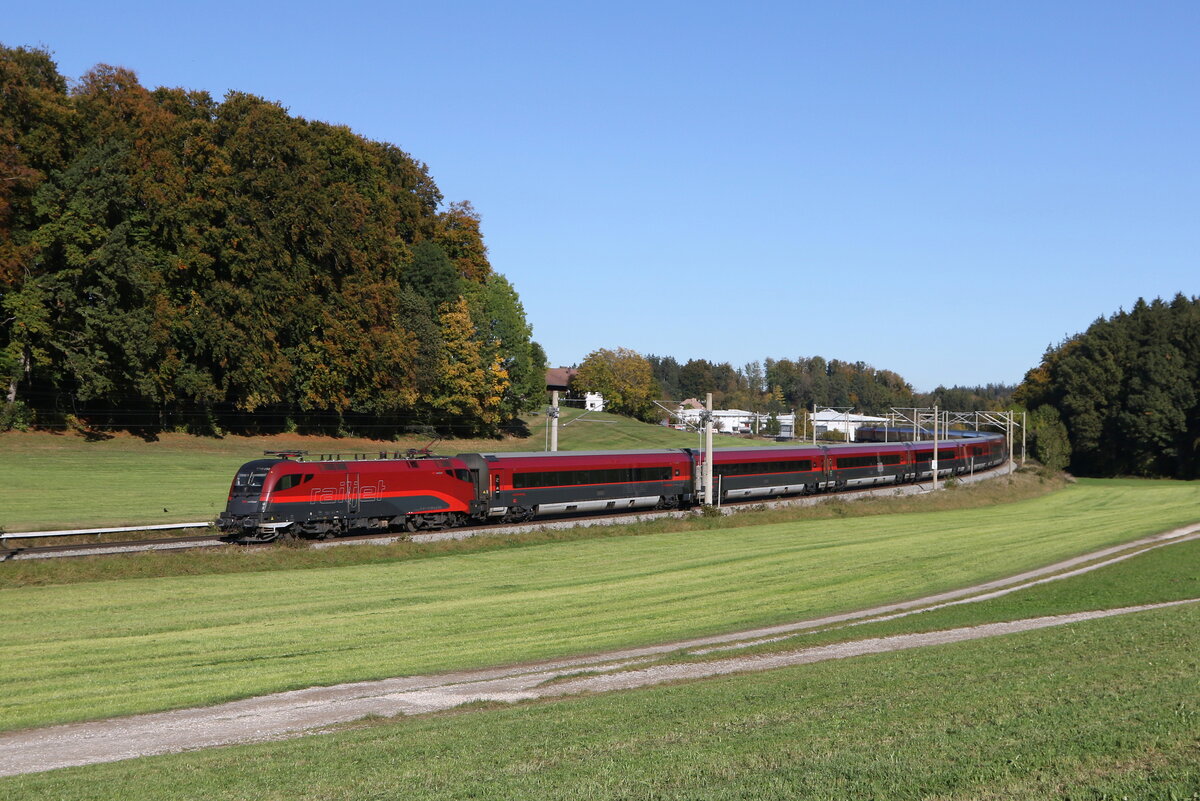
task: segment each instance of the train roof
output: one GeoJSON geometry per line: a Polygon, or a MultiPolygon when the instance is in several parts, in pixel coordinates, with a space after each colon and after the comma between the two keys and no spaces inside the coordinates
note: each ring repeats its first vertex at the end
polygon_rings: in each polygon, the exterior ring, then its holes
{"type": "MultiPolygon", "coordinates": [[[[939,433],[945,438],[975,438],[1004,437],[1003,432],[954,429],[946,429],[939,433]]],[[[885,431],[903,434],[911,434],[914,430],[913,426],[862,426],[857,430],[870,432],[885,431]]],[[[932,438],[933,434],[932,429],[922,426],[918,431],[923,435],[932,438]]]]}
{"type": "Polygon", "coordinates": [[[594,457],[610,457],[616,455],[639,456],[683,456],[686,452],[682,449],[644,449],[642,450],[612,451],[548,451],[526,452],[501,452],[470,454],[459,454],[458,458],[465,456],[479,456],[488,461],[499,461],[511,458],[533,458],[594,457]]]}

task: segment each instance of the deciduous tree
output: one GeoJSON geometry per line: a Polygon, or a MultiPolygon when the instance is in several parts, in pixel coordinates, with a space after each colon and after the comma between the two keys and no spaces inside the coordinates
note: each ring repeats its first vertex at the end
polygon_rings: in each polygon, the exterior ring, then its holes
{"type": "Polygon", "coordinates": [[[601,349],[591,352],[580,366],[572,380],[572,389],[581,392],[599,392],[604,396],[606,409],[615,413],[650,420],[656,418],[653,401],[658,395],[658,389],[654,382],[649,362],[635,351],[624,348],[601,349]]]}

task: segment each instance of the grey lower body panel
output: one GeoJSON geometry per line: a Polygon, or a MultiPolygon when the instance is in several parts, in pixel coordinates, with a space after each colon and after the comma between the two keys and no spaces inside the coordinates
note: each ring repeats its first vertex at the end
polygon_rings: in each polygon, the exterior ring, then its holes
{"type": "Polygon", "coordinates": [[[803,483],[728,489],[723,491],[723,497],[730,499],[769,497],[780,495],[804,493],[807,485],[803,483]]]}
{"type": "Polygon", "coordinates": [[[624,510],[652,508],[659,504],[661,496],[655,495],[629,498],[609,499],[603,499],[544,504],[540,504],[534,507],[535,515],[557,514],[577,512],[615,511],[624,510]]]}

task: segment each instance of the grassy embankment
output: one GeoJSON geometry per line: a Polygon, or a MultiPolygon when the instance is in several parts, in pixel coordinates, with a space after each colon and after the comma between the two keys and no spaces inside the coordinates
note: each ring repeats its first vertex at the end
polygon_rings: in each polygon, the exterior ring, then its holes
{"type": "Polygon", "coordinates": [[[638,537],[590,539],[352,566],[235,574],[95,581],[0,590],[0,622],[6,633],[0,656],[7,691],[0,703],[0,728],[10,728],[199,704],[298,687],[445,669],[538,659],[792,620],[928,594],[1019,571],[1195,520],[1200,485],[1169,482],[1084,482],[1058,493],[997,507],[892,516],[786,522],[745,528],[668,532],[638,537]]]}
{"type": "MultiPolygon", "coordinates": [[[[428,445],[429,439],[413,437],[394,442],[297,436],[204,438],[180,434],[164,434],[152,443],[124,433],[93,441],[73,433],[9,432],[0,435],[0,485],[6,488],[0,507],[0,528],[11,531],[203,521],[213,520],[224,507],[230,481],[238,466],[268,450],[304,449],[313,454],[335,452],[344,454],[403,451],[428,445]]],[[[580,450],[697,447],[696,435],[608,414],[564,409],[559,439],[560,450],[580,450]]],[[[531,436],[489,440],[451,440],[434,444],[437,453],[545,450],[544,416],[527,418],[531,436]]],[[[773,445],[768,441],[720,437],[717,445],[773,445]]]]}
{"type": "MultiPolygon", "coordinates": [[[[0,788],[9,798],[104,799],[110,798],[305,799],[401,798],[772,799],[1193,799],[1200,796],[1198,673],[1200,604],[977,641],[615,694],[447,713],[413,719],[368,722],[338,733],[284,742],[224,748],[0,780],[0,788]]],[[[1125,606],[1200,595],[1200,542],[1162,548],[1117,565],[994,600],[860,628],[852,637],[913,630],[1125,606]]]]}

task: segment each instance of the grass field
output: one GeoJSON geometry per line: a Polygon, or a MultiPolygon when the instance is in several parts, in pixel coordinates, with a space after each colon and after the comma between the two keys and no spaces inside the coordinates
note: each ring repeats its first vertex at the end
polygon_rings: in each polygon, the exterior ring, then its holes
{"type": "MultiPolygon", "coordinates": [[[[9,432],[0,434],[0,485],[7,489],[0,503],[0,528],[11,531],[205,521],[214,520],[223,508],[235,469],[247,460],[261,457],[264,450],[308,450],[311,454],[398,451],[427,446],[430,440],[414,437],[395,442],[298,436],[202,438],[181,434],[164,434],[152,443],[124,433],[93,442],[73,433],[9,432]]],[[[564,409],[559,440],[561,450],[668,448],[697,447],[696,435],[609,414],[564,409]]],[[[544,417],[528,417],[530,437],[492,440],[454,440],[434,444],[438,453],[545,450],[544,417]]],[[[719,437],[717,445],[773,445],[767,441],[719,437]]]]}
{"type": "Polygon", "coordinates": [[[206,703],[278,690],[427,671],[538,659],[791,620],[922,595],[1004,575],[1195,520],[1200,486],[1184,482],[1085,482],[1053,495],[993,508],[817,521],[564,542],[379,564],[189,577],[127,579],[0,590],[0,623],[6,632],[0,655],[7,691],[0,701],[0,728],[13,728],[206,703]]]}
{"type": "MultiPolygon", "coordinates": [[[[238,746],[0,780],[0,792],[13,799],[362,799],[558,798],[569,799],[1047,799],[1192,799],[1200,797],[1200,658],[1200,604],[991,639],[615,694],[367,723],[339,733],[263,745],[238,746]]],[[[1195,597],[1200,575],[1200,542],[1171,546],[1092,573],[973,605],[859,628],[855,638],[896,631],[1133,605],[1173,597],[1195,597]]]]}

